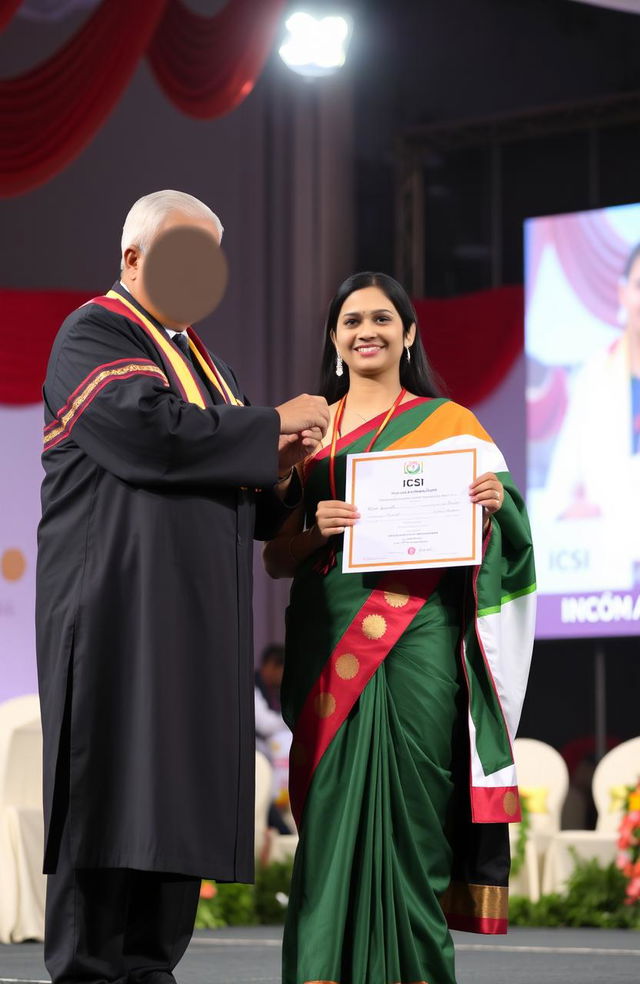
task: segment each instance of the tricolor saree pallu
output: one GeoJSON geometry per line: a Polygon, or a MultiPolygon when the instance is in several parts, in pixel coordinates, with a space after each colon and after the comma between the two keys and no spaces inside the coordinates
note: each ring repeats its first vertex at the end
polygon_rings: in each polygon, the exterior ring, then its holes
{"type": "MultiPolygon", "coordinates": [[[[285,931],[283,958],[283,984],[451,984],[455,981],[453,946],[448,928],[495,934],[506,932],[509,859],[508,822],[521,819],[512,747],[526,687],[533,639],[535,575],[530,531],[524,507],[501,454],[470,411],[447,400],[415,398],[401,405],[378,439],[373,450],[427,448],[434,450],[477,449],[477,473],[495,471],[505,487],[504,503],[484,537],[481,566],[361,575],[341,573],[341,547],[334,566],[319,564],[317,555],[301,564],[294,580],[287,617],[286,667],[282,693],[284,714],[293,732],[290,771],[291,803],[300,832],[285,931]]],[[[312,523],[318,501],[330,498],[328,449],[308,461],[305,471],[305,507],[312,523]]],[[[344,489],[345,455],[366,449],[381,417],[340,439],[335,460],[338,495],[344,489]]]]}

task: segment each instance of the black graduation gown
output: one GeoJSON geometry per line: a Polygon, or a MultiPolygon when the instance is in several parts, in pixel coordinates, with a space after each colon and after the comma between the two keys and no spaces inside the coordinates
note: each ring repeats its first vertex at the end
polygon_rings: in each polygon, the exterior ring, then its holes
{"type": "MultiPolygon", "coordinates": [[[[166,359],[138,323],[91,302],[71,314],[61,327],[52,349],[44,389],[46,419],[41,523],[39,527],[36,612],[38,669],[44,738],[45,871],[56,871],[56,832],[68,808],[74,867],[128,867],[237,881],[252,881],[254,846],[254,722],[252,618],[252,540],[273,535],[289,513],[272,490],[277,477],[278,414],[271,408],[227,406],[213,386],[206,386],[206,409],[184,401],[173,382],[166,359]]],[[[217,358],[215,365],[238,397],[237,383],[231,371],[217,358]]],[[[113,288],[133,302],[121,286],[113,288]]]]}

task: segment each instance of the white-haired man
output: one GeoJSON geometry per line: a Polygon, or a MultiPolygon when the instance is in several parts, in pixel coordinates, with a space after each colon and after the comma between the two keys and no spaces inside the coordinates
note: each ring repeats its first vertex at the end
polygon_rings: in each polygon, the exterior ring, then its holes
{"type": "Polygon", "coordinates": [[[134,204],[123,227],[121,279],[107,295],[79,308],[62,325],[52,350],[44,388],[45,416],[43,505],[37,575],[37,647],[44,739],[47,898],[45,960],[54,984],[168,984],[192,934],[201,876],[228,881],[252,881],[254,756],[251,603],[252,541],[272,535],[299,499],[299,484],[291,469],[325,433],[329,418],[325,400],[305,395],[275,408],[248,407],[230,368],[208,353],[190,326],[183,351],[186,325],[164,320],[147,295],[143,277],[145,258],[157,235],[173,225],[201,227],[219,240],[223,227],[208,207],[184,193],[166,191],[147,196],[134,204]]]}

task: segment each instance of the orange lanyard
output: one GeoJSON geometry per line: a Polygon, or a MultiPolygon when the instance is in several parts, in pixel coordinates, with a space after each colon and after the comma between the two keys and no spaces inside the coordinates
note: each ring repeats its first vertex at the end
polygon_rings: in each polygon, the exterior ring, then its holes
{"type": "MultiPolygon", "coordinates": [[[[348,393],[341,398],[338,405],[334,419],[330,452],[329,459],[329,477],[331,493],[333,501],[337,499],[337,492],[335,474],[335,464],[337,443],[343,416],[344,415],[348,393]]],[[[406,389],[402,388],[399,394],[393,404],[389,409],[373,437],[365,449],[365,454],[372,450],[373,446],[395,413],[402,400],[406,394],[406,389]]]]}

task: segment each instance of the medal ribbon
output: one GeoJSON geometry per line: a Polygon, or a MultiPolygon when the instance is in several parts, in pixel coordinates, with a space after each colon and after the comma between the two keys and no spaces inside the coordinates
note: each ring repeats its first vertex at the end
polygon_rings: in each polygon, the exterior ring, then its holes
{"type": "MultiPolygon", "coordinates": [[[[334,501],[338,498],[335,474],[335,462],[337,450],[337,443],[348,394],[345,394],[338,405],[334,419],[329,460],[329,478],[331,494],[334,501]]],[[[313,569],[324,576],[336,565],[336,551],[335,536],[328,541],[313,569]]],[[[371,451],[376,441],[395,414],[406,393],[406,389],[403,387],[370,441],[365,449],[365,453],[371,451]]]]}
{"type": "MultiPolygon", "coordinates": [[[[335,461],[337,450],[337,443],[346,404],[348,394],[345,394],[340,401],[334,419],[329,460],[329,479],[332,498],[337,501],[337,490],[335,476],[335,461]]],[[[365,453],[371,451],[375,443],[393,416],[406,394],[406,389],[402,388],[396,399],[388,411],[371,440],[365,449],[365,453]]]]}

